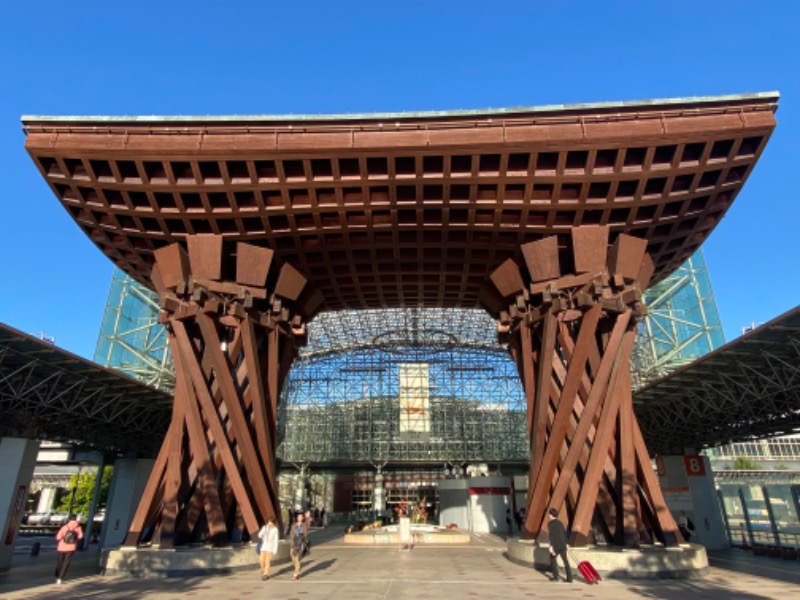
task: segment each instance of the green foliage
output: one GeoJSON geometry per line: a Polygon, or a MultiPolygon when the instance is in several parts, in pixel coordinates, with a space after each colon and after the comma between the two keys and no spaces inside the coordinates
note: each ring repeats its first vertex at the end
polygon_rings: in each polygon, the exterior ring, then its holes
{"type": "Polygon", "coordinates": [[[751,458],[743,455],[739,455],[735,460],[733,464],[733,470],[761,470],[761,465],[757,462],[751,458]]]}
{"type": "MultiPolygon", "coordinates": [[[[67,492],[62,496],[56,510],[60,512],[71,512],[77,514],[88,515],[89,511],[96,478],[96,473],[82,472],[71,477],[67,492]]],[[[113,468],[107,467],[104,471],[100,489],[97,508],[105,507],[108,497],[113,468]]]]}
{"type": "Polygon", "coordinates": [[[789,470],[789,466],[783,463],[778,463],[780,464],[776,464],[773,468],[773,470],[778,471],[785,471],[789,470]]]}

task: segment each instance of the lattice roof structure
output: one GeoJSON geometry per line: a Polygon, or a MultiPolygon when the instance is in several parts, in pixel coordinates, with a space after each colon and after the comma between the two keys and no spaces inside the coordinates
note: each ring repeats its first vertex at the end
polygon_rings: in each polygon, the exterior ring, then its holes
{"type": "Polygon", "coordinates": [[[479,306],[487,274],[508,258],[520,259],[520,245],[555,234],[568,262],[571,229],[580,225],[608,225],[612,242],[622,232],[646,239],[658,281],[685,261],[702,243],[736,197],[763,150],[774,127],[778,93],[477,111],[320,116],[190,117],[23,117],[27,149],[48,184],[77,223],[106,255],[134,278],[148,285],[155,250],[193,234],[220,234],[227,241],[265,245],[306,275],[322,293],[327,310],[405,306],[470,308],[479,306]]]}
{"type": "Polygon", "coordinates": [[[686,448],[701,448],[762,437],[784,435],[800,432],[800,306],[664,378],[637,391],[634,397],[636,411],[640,425],[646,434],[650,451],[659,454],[681,453],[686,448]]]}
{"type": "Polygon", "coordinates": [[[382,309],[328,312],[320,314],[310,326],[308,344],[299,350],[301,358],[308,358],[333,352],[342,352],[373,348],[382,348],[396,352],[401,349],[425,346],[471,348],[482,348],[505,352],[505,348],[497,341],[496,323],[485,311],[465,309],[409,309],[382,309]]]}
{"type": "Polygon", "coordinates": [[[117,452],[141,452],[147,455],[154,453],[162,441],[172,405],[171,396],[151,388],[129,377],[76,356],[43,341],[0,323],[0,436],[7,435],[76,443],[103,450],[117,452]]]}
{"type": "Polygon", "coordinates": [[[282,395],[278,454],[283,460],[300,463],[337,464],[447,462],[458,463],[496,461],[524,464],[530,455],[526,435],[526,403],[517,371],[505,347],[497,342],[496,324],[485,311],[477,309],[428,309],[408,308],[361,311],[339,311],[320,314],[309,326],[308,342],[294,363],[282,395]],[[421,403],[415,410],[403,405],[413,396],[421,403]]]}

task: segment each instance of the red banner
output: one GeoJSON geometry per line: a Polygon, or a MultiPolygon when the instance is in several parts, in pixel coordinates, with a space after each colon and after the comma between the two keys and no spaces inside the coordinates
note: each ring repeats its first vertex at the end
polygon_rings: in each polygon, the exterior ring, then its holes
{"type": "Polygon", "coordinates": [[[473,487],[469,489],[469,495],[510,495],[511,493],[510,488],[506,487],[473,487]]]}

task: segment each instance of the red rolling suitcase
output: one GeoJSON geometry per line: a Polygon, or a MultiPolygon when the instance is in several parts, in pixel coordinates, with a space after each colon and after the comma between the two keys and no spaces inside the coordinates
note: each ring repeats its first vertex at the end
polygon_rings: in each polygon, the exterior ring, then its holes
{"type": "Polygon", "coordinates": [[[578,562],[573,554],[570,551],[569,555],[573,562],[577,564],[577,567],[585,581],[589,584],[599,583],[601,581],[601,577],[594,567],[592,566],[590,562],[585,560],[578,562]]]}

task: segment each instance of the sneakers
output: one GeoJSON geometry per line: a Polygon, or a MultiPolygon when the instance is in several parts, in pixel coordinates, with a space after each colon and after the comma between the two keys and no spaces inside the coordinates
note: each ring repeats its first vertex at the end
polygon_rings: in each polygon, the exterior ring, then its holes
{"type": "Polygon", "coordinates": [[[293,574],[292,579],[294,580],[298,580],[300,577],[300,573],[297,573],[297,572],[293,574]]]}
{"type": "Polygon", "coordinates": [[[58,578],[56,580],[56,584],[60,585],[61,583],[62,585],[62,579],[58,578]]]}
{"type": "Polygon", "coordinates": [[[269,576],[265,574],[262,574],[261,579],[263,581],[264,581],[268,580],[269,576]]]}

